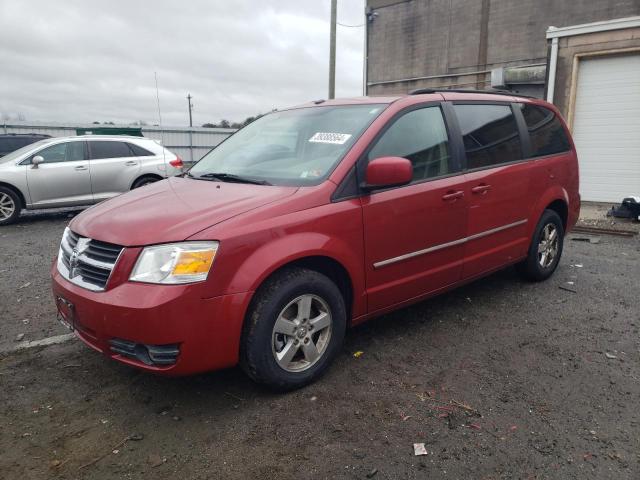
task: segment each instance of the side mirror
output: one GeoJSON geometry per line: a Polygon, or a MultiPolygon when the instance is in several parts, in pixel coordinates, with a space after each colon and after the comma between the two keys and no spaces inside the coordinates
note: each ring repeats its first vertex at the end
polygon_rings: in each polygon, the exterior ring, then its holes
{"type": "Polygon", "coordinates": [[[413,175],[413,168],[411,162],[407,159],[400,157],[380,157],[372,161],[367,165],[364,188],[369,190],[407,184],[411,182],[413,175]]]}
{"type": "Polygon", "coordinates": [[[38,168],[38,165],[44,162],[44,158],[38,154],[31,159],[31,162],[32,168],[38,168]]]}

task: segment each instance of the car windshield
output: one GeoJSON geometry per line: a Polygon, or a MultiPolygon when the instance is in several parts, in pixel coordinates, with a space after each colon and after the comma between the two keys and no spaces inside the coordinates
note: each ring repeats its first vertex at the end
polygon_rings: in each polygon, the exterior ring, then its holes
{"type": "Polygon", "coordinates": [[[4,163],[12,161],[18,159],[22,155],[32,150],[49,143],[56,139],[45,139],[25,146],[19,149],[9,153],[6,155],[0,158],[0,163],[4,163]]]}
{"type": "Polygon", "coordinates": [[[230,137],[204,157],[190,169],[189,175],[196,178],[296,186],[315,185],[324,180],[364,131],[386,106],[382,104],[368,104],[364,105],[324,106],[295,109],[271,113],[253,122],[230,137]]]}

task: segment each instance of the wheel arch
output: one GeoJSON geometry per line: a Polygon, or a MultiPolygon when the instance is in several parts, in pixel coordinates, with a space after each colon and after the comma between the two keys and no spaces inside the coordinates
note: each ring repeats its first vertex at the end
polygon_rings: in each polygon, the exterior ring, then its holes
{"type": "Polygon", "coordinates": [[[539,199],[531,212],[528,235],[531,237],[535,230],[537,224],[544,211],[548,209],[555,211],[561,218],[563,222],[563,227],[566,233],[569,221],[569,196],[567,191],[559,186],[556,186],[547,190],[539,199]]]}
{"type": "Polygon", "coordinates": [[[151,173],[145,173],[133,179],[135,180],[130,184],[130,190],[134,188],[134,185],[144,178],[152,178],[157,179],[157,181],[163,180],[165,178],[160,175],[151,173]]]}
{"type": "Polygon", "coordinates": [[[26,198],[22,191],[17,187],[11,184],[4,182],[0,181],[0,187],[8,188],[17,194],[22,204],[22,208],[26,208],[27,202],[26,203],[26,198]]]}

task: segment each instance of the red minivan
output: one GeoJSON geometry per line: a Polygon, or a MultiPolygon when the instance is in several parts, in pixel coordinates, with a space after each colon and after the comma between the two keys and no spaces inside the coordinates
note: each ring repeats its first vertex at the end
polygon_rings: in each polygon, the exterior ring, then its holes
{"type": "Polygon", "coordinates": [[[146,186],[94,206],[74,218],[65,232],[52,271],[54,296],[62,319],[87,345],[118,361],[150,371],[173,376],[241,365],[252,379],[281,390],[303,386],[321,375],[340,351],[346,328],[453,288],[513,264],[529,280],[544,280],[554,272],[561,257],[564,235],[575,223],[579,214],[578,161],[569,132],[556,107],[543,101],[496,93],[422,90],[406,96],[322,101],[270,113],[237,132],[205,156],[185,174],[146,186]]]}

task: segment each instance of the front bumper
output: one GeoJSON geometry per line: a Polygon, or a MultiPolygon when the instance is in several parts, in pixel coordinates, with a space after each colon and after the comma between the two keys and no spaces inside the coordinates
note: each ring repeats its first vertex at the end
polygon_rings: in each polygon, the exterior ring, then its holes
{"type": "Polygon", "coordinates": [[[52,269],[52,288],[55,300],[62,298],[73,305],[73,318],[76,335],[89,346],[111,358],[142,369],[170,375],[183,375],[224,368],[237,364],[243,319],[251,294],[247,292],[210,298],[201,298],[201,290],[191,285],[155,285],[125,282],[103,292],[92,292],[71,283],[60,275],[54,262],[52,269]],[[170,364],[146,362],[122,349],[112,347],[120,341],[165,348],[177,347],[179,352],[170,364]]]}

